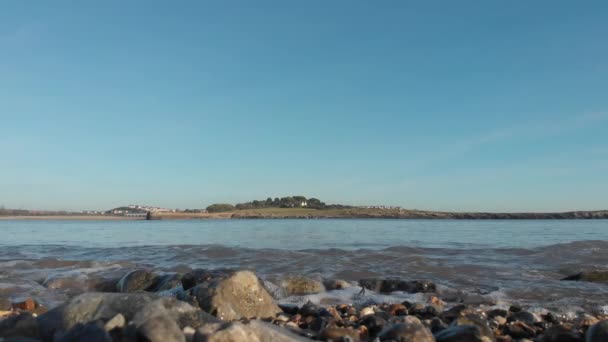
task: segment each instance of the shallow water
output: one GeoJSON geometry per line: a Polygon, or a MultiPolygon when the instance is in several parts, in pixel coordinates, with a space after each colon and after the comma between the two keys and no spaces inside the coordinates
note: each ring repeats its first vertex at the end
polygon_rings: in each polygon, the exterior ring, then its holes
{"type": "MultiPolygon", "coordinates": [[[[20,221],[0,221],[0,295],[34,294],[51,305],[77,292],[94,278],[117,276],[136,267],[147,267],[169,271],[181,271],[196,267],[213,268],[224,267],[253,269],[270,282],[276,283],[287,274],[342,278],[355,283],[358,279],[374,276],[393,276],[411,279],[429,279],[435,281],[447,292],[458,290],[488,295],[500,300],[556,310],[575,310],[579,308],[602,308],[608,305],[608,285],[558,281],[565,276],[586,269],[608,269],[608,221],[463,221],[429,220],[253,220],[189,221],[20,221]],[[52,290],[40,284],[56,278],[68,278],[74,283],[71,287],[52,290]]],[[[328,294],[347,301],[352,294],[347,292],[328,294]]]]}

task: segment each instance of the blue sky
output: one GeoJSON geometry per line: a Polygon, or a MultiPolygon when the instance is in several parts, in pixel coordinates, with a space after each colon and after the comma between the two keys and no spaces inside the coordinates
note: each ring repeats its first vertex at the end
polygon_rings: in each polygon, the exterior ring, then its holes
{"type": "Polygon", "coordinates": [[[608,3],[604,1],[416,1],[113,1],[78,1],[28,2],[9,0],[0,4],[0,205],[15,208],[62,209],[104,209],[132,203],[195,209],[214,202],[234,202],[295,194],[318,197],[328,202],[354,204],[388,204],[420,209],[509,211],[591,209],[608,209],[608,3]]]}

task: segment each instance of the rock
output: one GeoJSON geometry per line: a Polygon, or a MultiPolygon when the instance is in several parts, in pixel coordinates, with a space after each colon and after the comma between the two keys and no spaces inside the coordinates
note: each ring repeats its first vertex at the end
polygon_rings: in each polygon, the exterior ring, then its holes
{"type": "Polygon", "coordinates": [[[533,324],[537,322],[540,322],[540,318],[539,318],[535,315],[532,313],[525,311],[518,311],[520,312],[515,312],[508,316],[507,319],[508,322],[512,322],[519,321],[524,322],[528,324],[533,324]]]}
{"type": "Polygon", "coordinates": [[[274,317],[282,311],[275,303],[258,278],[252,271],[239,271],[223,277],[204,282],[191,289],[191,292],[197,299],[199,306],[204,310],[223,320],[234,320],[242,318],[263,318],[274,317]]]}
{"type": "Polygon", "coordinates": [[[32,311],[37,307],[36,303],[31,297],[27,297],[13,302],[11,304],[11,308],[14,310],[20,309],[18,310],[32,311]]]}
{"type": "Polygon", "coordinates": [[[185,342],[186,338],[181,329],[175,321],[168,317],[162,316],[157,316],[147,320],[137,328],[137,341],[160,342],[185,342]]]}
{"type": "Polygon", "coordinates": [[[347,341],[356,342],[360,341],[360,334],[358,330],[351,329],[347,328],[333,327],[329,327],[322,330],[319,336],[320,340],[328,342],[330,341],[334,342],[343,341],[347,341]]]}
{"type": "Polygon", "coordinates": [[[181,280],[182,286],[184,290],[188,290],[202,283],[210,281],[214,279],[223,277],[232,273],[233,271],[225,269],[208,270],[202,269],[195,269],[183,275],[181,280]]]}
{"type": "Polygon", "coordinates": [[[583,338],[581,334],[577,331],[574,328],[571,324],[562,324],[558,325],[555,325],[546,330],[540,342],[582,342],[583,338]]]}
{"type": "Polygon", "coordinates": [[[313,303],[309,301],[306,303],[300,308],[298,313],[303,316],[317,316],[319,315],[320,307],[313,303]]]}
{"type": "Polygon", "coordinates": [[[126,321],[124,316],[119,313],[105,323],[104,328],[107,331],[111,331],[115,329],[121,329],[126,325],[126,321]]]}
{"type": "Polygon", "coordinates": [[[36,318],[29,312],[25,312],[17,316],[13,316],[0,321],[0,337],[5,338],[20,336],[26,337],[37,338],[39,337],[38,332],[38,326],[36,318]]]}
{"type": "Polygon", "coordinates": [[[157,283],[150,291],[157,292],[170,290],[182,285],[182,275],[175,273],[173,274],[168,274],[160,276],[157,283]]]}
{"type": "Polygon", "coordinates": [[[379,335],[381,341],[391,340],[403,342],[434,342],[435,339],[432,333],[421,323],[419,319],[413,316],[406,316],[403,323],[397,324],[389,327],[379,335]]]}
{"type": "Polygon", "coordinates": [[[122,293],[129,292],[144,291],[148,290],[156,285],[159,279],[159,276],[150,271],[141,269],[143,270],[135,270],[127,274],[122,278],[120,280],[117,285],[117,291],[122,293]]]}
{"type": "Polygon", "coordinates": [[[404,316],[408,314],[408,310],[405,305],[404,305],[400,303],[396,304],[391,304],[389,307],[389,311],[390,315],[395,316],[404,316]]]}
{"type": "Polygon", "coordinates": [[[373,315],[375,314],[375,310],[371,307],[365,307],[361,309],[360,313],[360,317],[364,317],[368,315],[373,315]]]}
{"type": "Polygon", "coordinates": [[[487,312],[486,313],[487,317],[489,318],[493,318],[497,316],[501,316],[504,318],[506,318],[507,317],[509,313],[507,310],[501,309],[493,309],[487,312]]]}
{"type": "Polygon", "coordinates": [[[95,321],[84,324],[79,323],[74,326],[64,335],[59,339],[59,342],[76,342],[80,341],[95,342],[112,342],[111,337],[105,329],[103,323],[99,321],[95,321]]]}
{"type": "Polygon", "coordinates": [[[440,332],[435,335],[436,342],[490,342],[494,340],[482,335],[480,328],[474,325],[460,325],[458,326],[453,326],[440,332]]]}
{"type": "Polygon", "coordinates": [[[11,303],[9,299],[8,298],[0,297],[0,311],[9,311],[11,308],[11,303]]]}
{"type": "Polygon", "coordinates": [[[285,329],[278,328],[270,324],[256,320],[251,320],[248,325],[237,322],[227,323],[219,326],[214,324],[209,330],[205,326],[198,328],[193,338],[193,342],[238,342],[242,341],[253,342],[263,342],[267,341],[280,342],[304,342],[309,340],[294,334],[285,329]]]}
{"type": "Polygon", "coordinates": [[[582,272],[560,279],[563,281],[582,281],[591,282],[604,283],[608,283],[608,271],[586,271],[582,272]]]}
{"type": "Polygon", "coordinates": [[[372,314],[364,317],[360,320],[361,324],[367,327],[370,337],[375,337],[387,326],[388,322],[383,318],[372,314]]]}
{"type": "Polygon", "coordinates": [[[476,326],[479,330],[480,337],[485,341],[494,341],[494,334],[489,325],[487,320],[481,315],[475,312],[471,312],[463,311],[451,324],[452,327],[463,326],[476,326]]]}
{"type": "Polygon", "coordinates": [[[517,321],[512,323],[508,325],[506,329],[506,333],[512,337],[517,339],[528,338],[532,338],[536,336],[536,332],[534,328],[521,321],[517,321]]]}
{"type": "Polygon", "coordinates": [[[319,293],[325,291],[324,285],[319,281],[311,279],[304,277],[296,276],[294,277],[289,277],[285,279],[281,282],[281,287],[283,291],[286,296],[297,295],[303,295],[319,293]]]}
{"type": "Polygon", "coordinates": [[[139,310],[149,303],[158,298],[157,296],[147,293],[96,293],[87,293],[74,297],[62,305],[49,311],[44,314],[39,316],[37,320],[41,336],[45,340],[51,340],[55,332],[67,331],[78,323],[85,323],[99,319],[109,319],[120,313],[124,316],[127,321],[131,320],[139,310]]]}
{"type": "Polygon", "coordinates": [[[582,313],[584,314],[579,315],[576,320],[576,327],[586,329],[595,324],[599,322],[599,319],[591,315],[582,313]]]}
{"type": "Polygon", "coordinates": [[[351,285],[350,283],[344,280],[338,279],[325,279],[324,281],[323,279],[323,284],[326,290],[330,291],[333,290],[337,290],[344,289],[352,286],[351,285]]]}
{"type": "Polygon", "coordinates": [[[608,320],[604,320],[594,325],[589,328],[586,334],[586,342],[597,342],[608,341],[608,320]]]}
{"type": "Polygon", "coordinates": [[[207,323],[217,323],[221,321],[213,316],[194,307],[187,303],[178,300],[174,298],[160,298],[145,305],[133,318],[131,323],[136,326],[140,326],[150,319],[157,317],[167,317],[176,322],[180,328],[188,327],[196,328],[207,323]]]}
{"type": "Polygon", "coordinates": [[[436,291],[436,285],[429,281],[410,281],[390,278],[388,279],[371,278],[359,280],[359,285],[364,288],[370,290],[381,293],[389,293],[397,291],[401,291],[409,293],[428,293],[436,291]]]}

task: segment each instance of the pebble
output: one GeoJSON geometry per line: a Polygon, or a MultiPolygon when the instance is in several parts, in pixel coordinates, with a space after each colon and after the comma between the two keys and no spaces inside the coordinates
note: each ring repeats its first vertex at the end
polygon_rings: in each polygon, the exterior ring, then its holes
{"type": "Polygon", "coordinates": [[[358,316],[363,317],[368,315],[372,315],[376,313],[372,307],[366,307],[362,309],[361,308],[360,315],[358,316]]]}

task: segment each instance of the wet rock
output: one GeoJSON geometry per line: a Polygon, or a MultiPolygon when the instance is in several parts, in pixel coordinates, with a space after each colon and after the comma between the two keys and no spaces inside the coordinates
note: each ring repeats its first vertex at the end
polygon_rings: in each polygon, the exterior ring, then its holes
{"type": "Polygon", "coordinates": [[[389,311],[390,315],[395,316],[403,316],[408,314],[408,310],[404,304],[399,303],[397,304],[391,304],[388,309],[389,309],[389,311]]]}
{"type": "Polygon", "coordinates": [[[299,310],[298,306],[294,304],[278,304],[279,308],[284,312],[288,314],[293,315],[297,314],[299,310]]]}
{"type": "Polygon", "coordinates": [[[303,316],[317,316],[319,315],[320,307],[315,304],[309,301],[303,305],[299,310],[298,313],[302,315],[303,316]]]}
{"type": "Polygon", "coordinates": [[[537,316],[532,313],[525,311],[520,311],[512,313],[510,316],[507,317],[507,321],[510,322],[520,321],[529,324],[533,324],[537,322],[540,322],[540,320],[537,316]]]}
{"type": "Polygon", "coordinates": [[[56,332],[63,332],[67,331],[78,323],[85,323],[99,319],[103,319],[107,320],[120,313],[124,316],[127,321],[131,320],[139,310],[149,303],[158,298],[157,296],[147,293],[87,293],[75,297],[58,307],[51,310],[37,318],[38,323],[41,336],[44,340],[51,340],[53,336],[56,332]]]}
{"type": "Polygon", "coordinates": [[[604,320],[594,325],[589,328],[586,334],[586,342],[595,342],[608,341],[608,320],[604,320]]]}
{"type": "Polygon", "coordinates": [[[84,324],[80,323],[71,328],[69,331],[60,338],[59,337],[59,342],[77,342],[81,341],[94,342],[112,342],[111,338],[107,331],[105,330],[104,325],[101,321],[95,321],[84,324]]]}
{"type": "Polygon", "coordinates": [[[493,318],[497,316],[507,317],[509,313],[507,310],[503,309],[495,309],[488,311],[486,314],[488,318],[493,318]]]}
{"type": "Polygon", "coordinates": [[[283,291],[286,296],[297,295],[303,295],[319,293],[325,291],[324,285],[319,281],[304,277],[297,276],[284,279],[281,283],[281,287],[283,291]]]}
{"type": "Polygon", "coordinates": [[[223,320],[233,320],[243,318],[263,318],[274,317],[282,310],[277,306],[256,275],[250,271],[237,271],[228,276],[204,282],[191,289],[191,293],[197,298],[199,306],[204,310],[223,320]]]}
{"type": "Polygon", "coordinates": [[[467,308],[467,306],[461,304],[453,307],[441,313],[440,316],[442,319],[449,323],[461,315],[462,311],[463,313],[467,308]]]}
{"type": "Polygon", "coordinates": [[[360,322],[363,325],[367,327],[369,336],[374,337],[378,335],[388,324],[387,320],[381,317],[373,315],[368,315],[362,318],[360,322]]]}
{"type": "Polygon", "coordinates": [[[506,333],[512,337],[517,339],[526,338],[532,338],[536,336],[536,330],[532,327],[525,323],[520,321],[509,324],[506,328],[506,333]]]}
{"type": "Polygon", "coordinates": [[[207,323],[217,323],[221,321],[213,316],[187,303],[178,300],[174,298],[160,298],[149,303],[140,309],[133,318],[131,323],[136,326],[140,326],[150,319],[157,317],[166,317],[176,322],[180,328],[188,327],[196,328],[207,323]]]}
{"type": "Polygon", "coordinates": [[[437,317],[436,317],[432,319],[430,325],[430,329],[433,334],[435,334],[439,332],[448,328],[448,325],[439,318],[437,317]]]}
{"type": "Polygon", "coordinates": [[[608,283],[608,271],[585,271],[560,279],[566,281],[582,281],[591,282],[604,283],[608,283]]]}
{"type": "Polygon", "coordinates": [[[344,280],[338,279],[325,279],[324,281],[323,279],[323,284],[326,290],[330,291],[333,290],[339,290],[351,287],[350,283],[344,280]]]}
{"type": "Polygon", "coordinates": [[[361,309],[360,313],[360,317],[363,317],[369,315],[373,315],[375,314],[375,310],[371,307],[365,307],[361,309]]]}
{"type": "Polygon", "coordinates": [[[434,342],[435,339],[431,332],[420,321],[420,320],[413,316],[406,316],[404,322],[404,323],[397,324],[389,327],[379,335],[380,341],[391,341],[391,340],[403,342],[434,342]]]}
{"type": "Polygon", "coordinates": [[[159,342],[185,342],[186,340],[185,336],[176,322],[169,317],[161,316],[157,316],[147,320],[137,328],[136,336],[138,341],[159,342]]]}
{"type": "Polygon", "coordinates": [[[489,326],[488,321],[481,315],[475,312],[471,312],[463,311],[451,324],[452,327],[463,326],[476,326],[478,329],[481,337],[489,341],[493,341],[494,336],[493,332],[489,326]]]}
{"type": "Polygon", "coordinates": [[[182,285],[182,275],[176,273],[174,274],[167,274],[160,276],[156,285],[152,288],[150,290],[154,292],[157,292],[170,290],[182,285]]]}
{"type": "Polygon", "coordinates": [[[0,337],[6,338],[20,336],[34,338],[38,338],[38,326],[36,318],[29,312],[25,312],[17,316],[13,316],[0,321],[0,337]]]}
{"type": "Polygon", "coordinates": [[[181,280],[182,286],[184,290],[188,290],[202,283],[210,281],[214,279],[221,278],[233,273],[233,270],[221,269],[211,270],[199,269],[195,269],[183,275],[181,280]]]}
{"type": "Polygon", "coordinates": [[[360,341],[360,334],[358,330],[346,328],[333,327],[329,327],[320,332],[320,337],[319,335],[320,340],[328,342],[330,341],[334,342],[343,341],[347,341],[356,342],[360,341]]]}
{"type": "Polygon", "coordinates": [[[370,290],[381,293],[389,293],[397,291],[401,291],[409,293],[427,293],[436,291],[436,286],[432,281],[419,280],[411,281],[399,279],[387,279],[371,278],[369,279],[365,279],[359,280],[359,285],[364,288],[370,290]]]}
{"type": "Polygon", "coordinates": [[[562,324],[553,326],[546,330],[540,342],[583,342],[583,336],[577,331],[574,328],[571,324],[562,324]]]}
{"type": "Polygon", "coordinates": [[[463,293],[461,298],[461,302],[464,304],[473,305],[495,305],[496,303],[496,299],[491,296],[487,295],[484,295],[476,293],[463,293]]]}
{"type": "Polygon", "coordinates": [[[494,339],[483,335],[479,327],[474,325],[461,325],[457,326],[453,326],[440,332],[435,335],[436,342],[490,342],[494,339]]]}
{"type": "Polygon", "coordinates": [[[576,327],[584,329],[586,329],[595,324],[599,322],[599,319],[591,315],[587,314],[581,314],[577,317],[576,322],[576,327]]]}
{"type": "Polygon", "coordinates": [[[125,275],[118,283],[117,288],[118,292],[128,292],[145,291],[155,287],[159,279],[159,276],[150,271],[146,270],[135,270],[125,275]]]}
{"type": "Polygon", "coordinates": [[[242,341],[255,342],[271,341],[276,342],[304,342],[309,340],[291,333],[286,329],[282,329],[261,321],[253,320],[247,324],[243,324],[238,322],[226,323],[222,325],[214,325],[208,330],[205,326],[198,328],[193,338],[193,342],[238,342],[242,341]]]}

